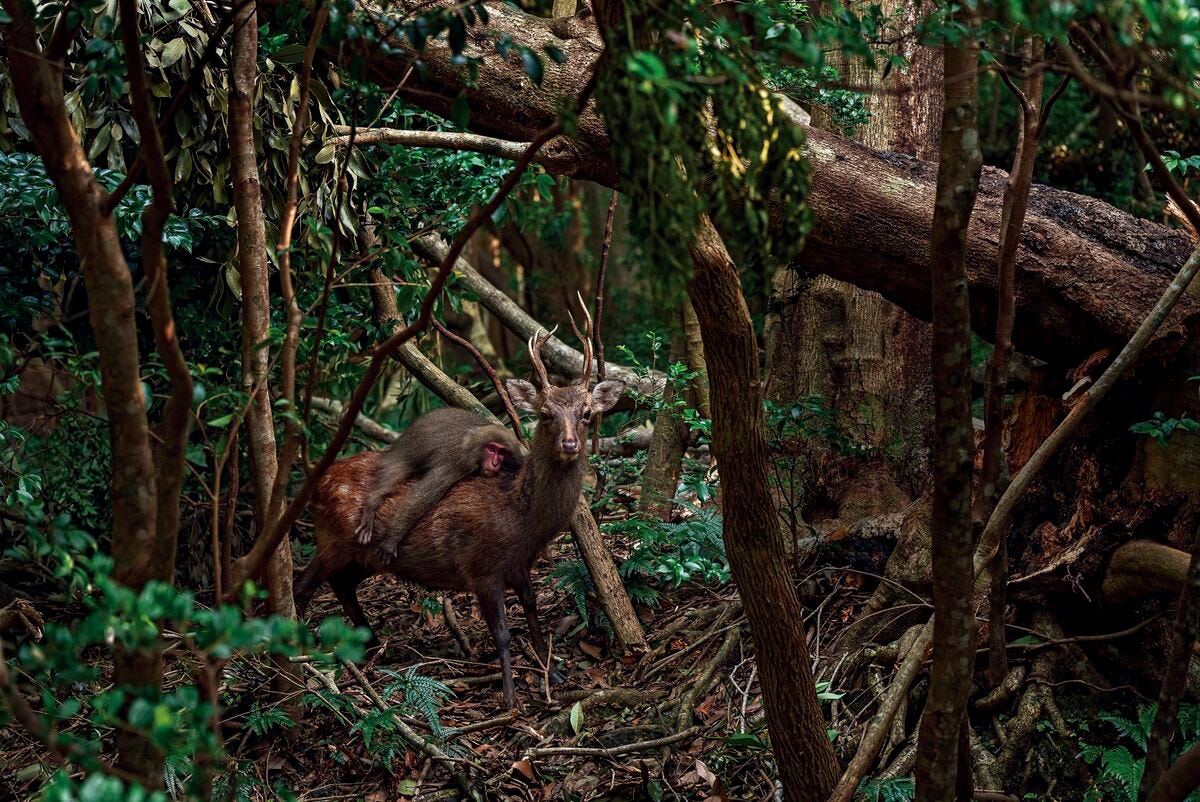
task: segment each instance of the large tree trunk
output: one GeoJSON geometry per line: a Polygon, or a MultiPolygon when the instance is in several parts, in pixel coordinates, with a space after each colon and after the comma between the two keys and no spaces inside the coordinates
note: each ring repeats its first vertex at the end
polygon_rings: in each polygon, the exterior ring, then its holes
{"type": "Polygon", "coordinates": [[[838,765],[825,731],[825,723],[816,694],[804,631],[802,611],[791,582],[768,480],[766,446],[756,338],[736,268],[712,224],[705,217],[691,248],[695,274],[687,288],[702,329],[710,382],[713,417],[713,451],[721,472],[723,535],[733,575],[739,588],[754,642],[756,660],[761,672],[765,708],[774,753],[788,802],[823,802],[836,784],[838,765]]]}
{"type": "MultiPolygon", "coordinates": [[[[1128,339],[1191,249],[1184,234],[1136,219],[1098,200],[1038,186],[1032,196],[1017,267],[1017,291],[1024,314],[1018,319],[1013,341],[1017,350],[1058,364],[1080,361],[1101,346],[1118,347],[1128,339]]],[[[810,200],[815,217],[804,258],[806,267],[875,291],[919,318],[930,318],[928,260],[936,166],[893,154],[879,153],[818,129],[809,129],[806,150],[814,174],[810,200]]],[[[579,95],[600,47],[593,28],[569,40],[556,37],[549,21],[506,6],[489,5],[489,25],[471,29],[467,51],[494,53],[493,36],[503,34],[539,53],[548,42],[564,51],[565,64],[546,63],[542,87],[534,87],[524,75],[515,51],[510,59],[485,58],[469,91],[472,129],[514,140],[527,140],[557,117],[559,97],[579,95]]],[[[1005,173],[985,168],[967,248],[973,326],[986,338],[994,332],[997,253],[1005,173]]],[[[553,170],[613,186],[619,184],[603,123],[590,102],[580,116],[575,138],[558,137],[543,148],[541,160],[553,170]]],[[[448,115],[464,77],[443,40],[429,43],[421,55],[428,71],[401,90],[415,104],[448,115]]],[[[1177,349],[1200,329],[1200,301],[1188,298],[1166,324],[1151,358],[1177,349]]],[[[400,57],[376,51],[368,63],[369,73],[390,86],[400,57]]],[[[420,0],[401,0],[393,13],[426,7],[420,0]]],[[[385,34],[390,23],[380,19],[377,24],[385,34]]]]}
{"type": "MultiPolygon", "coordinates": [[[[798,489],[804,517],[823,533],[844,531],[864,518],[899,511],[925,489],[929,474],[928,443],[933,412],[928,326],[874,292],[823,275],[805,276],[798,270],[802,265],[782,268],[773,279],[772,329],[768,344],[771,399],[786,404],[815,393],[823,397],[849,435],[875,450],[875,459],[840,455],[816,439],[802,446],[806,457],[789,483],[798,489]]],[[[842,66],[847,81],[866,90],[864,101],[872,118],[853,133],[857,142],[921,159],[936,159],[941,117],[941,49],[918,45],[914,29],[922,17],[920,0],[887,0],[882,10],[897,21],[897,46],[879,52],[878,66],[870,69],[862,58],[847,58],[842,66]],[[910,66],[883,74],[883,65],[894,52],[909,58],[910,66]]]]}

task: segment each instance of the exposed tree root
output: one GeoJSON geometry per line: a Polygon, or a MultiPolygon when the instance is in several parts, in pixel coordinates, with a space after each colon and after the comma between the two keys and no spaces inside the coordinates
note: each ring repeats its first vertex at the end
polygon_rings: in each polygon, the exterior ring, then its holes
{"type": "Polygon", "coordinates": [[[1111,557],[1103,582],[1104,599],[1110,604],[1127,605],[1153,595],[1164,594],[1177,595],[1182,588],[1191,556],[1187,552],[1162,544],[1144,540],[1136,540],[1125,544],[1116,550],[1111,557]]]}
{"type": "MultiPolygon", "coordinates": [[[[1017,710],[1005,729],[1005,742],[996,760],[996,771],[1008,787],[1017,787],[1024,772],[1024,766],[1029,759],[1033,738],[1038,722],[1045,716],[1051,716],[1058,713],[1050,687],[1046,683],[1053,682],[1057,666],[1057,657],[1051,650],[1037,654],[1029,671],[1030,681],[1021,697],[1017,710]]],[[[1039,611],[1034,617],[1034,628],[1049,640],[1062,633],[1050,615],[1039,611]]],[[[1061,722],[1061,715],[1056,716],[1061,722]]]]}

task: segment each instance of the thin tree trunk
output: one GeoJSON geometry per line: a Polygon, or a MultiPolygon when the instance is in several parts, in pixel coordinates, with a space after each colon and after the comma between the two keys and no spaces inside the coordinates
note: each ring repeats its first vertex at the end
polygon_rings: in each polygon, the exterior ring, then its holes
{"type": "Polygon", "coordinates": [[[695,399],[696,410],[703,418],[711,418],[710,394],[701,328],[691,299],[685,298],[683,305],[683,325],[685,340],[685,354],[686,364],[689,370],[698,374],[691,384],[695,399]]]}
{"type": "MultiPolygon", "coordinates": [[[[677,388],[668,382],[663,389],[662,407],[655,417],[654,431],[648,451],[638,508],[642,514],[665,520],[670,519],[681,470],[681,463],[686,447],[686,426],[680,419],[674,406],[678,396],[677,388]]],[[[669,360],[672,364],[684,358],[686,348],[683,334],[677,332],[672,338],[669,360]]]]}
{"type": "MultiPolygon", "coordinates": [[[[981,473],[973,505],[973,522],[976,532],[980,532],[995,506],[998,495],[1004,457],[1003,438],[1009,364],[1013,350],[1012,336],[1016,312],[1015,277],[1016,253],[1027,210],[1040,135],[1044,69],[1031,67],[1041,61],[1045,53],[1044,41],[1038,36],[1026,43],[1023,62],[1027,75],[1020,90],[1016,92],[1020,130],[1013,166],[1004,193],[998,268],[997,319],[994,347],[986,366],[984,404],[984,436],[981,473]]],[[[998,687],[1007,674],[1006,627],[1008,567],[1007,538],[1001,537],[991,571],[988,682],[992,688],[998,687]]]]}
{"type": "Polygon", "coordinates": [[[837,780],[838,767],[816,694],[799,603],[793,589],[769,485],[757,343],[737,270],[710,220],[703,218],[691,250],[695,271],[688,288],[703,334],[713,405],[713,452],[721,468],[725,544],[735,581],[739,587],[754,642],[756,660],[761,673],[765,708],[774,753],[788,802],[824,802],[837,780]]]}
{"type": "MultiPolygon", "coordinates": [[[[108,421],[112,459],[112,553],[115,580],[137,591],[156,574],[163,551],[158,541],[158,493],[141,377],[132,278],[120,245],[113,217],[102,210],[108,194],[98,184],[66,111],[61,74],[54,61],[41,55],[31,6],[19,0],[3,0],[11,22],[3,26],[11,83],[23,117],[68,215],[88,295],[89,319],[99,354],[102,389],[108,421]]],[[[162,667],[160,646],[139,650],[114,649],[113,683],[135,692],[161,689],[162,667]]],[[[116,736],[116,769],[142,778],[151,788],[162,784],[162,755],[140,734],[120,728],[116,736]]]]}
{"type": "MultiPolygon", "coordinates": [[[[238,262],[242,297],[242,338],[243,388],[253,396],[246,415],[247,445],[255,494],[258,532],[270,530],[269,509],[278,468],[277,444],[268,383],[270,350],[267,346],[270,322],[269,277],[265,237],[265,225],[254,136],[254,100],[257,75],[258,36],[256,6],[248,5],[239,11],[234,22],[229,105],[229,134],[235,207],[237,211],[238,262]]],[[[285,535],[267,563],[267,585],[273,613],[295,618],[291,591],[292,573],[290,542],[285,535]]]]}
{"type": "Polygon", "coordinates": [[[929,696],[919,732],[916,777],[916,799],[925,802],[942,802],[956,798],[957,757],[960,730],[964,725],[974,657],[975,619],[971,602],[972,568],[971,487],[974,438],[971,416],[971,331],[965,251],[967,230],[977,194],[981,163],[977,136],[978,76],[978,48],[970,31],[959,44],[945,46],[944,112],[932,242],[933,363],[935,398],[932,534],[934,641],[929,696]]]}

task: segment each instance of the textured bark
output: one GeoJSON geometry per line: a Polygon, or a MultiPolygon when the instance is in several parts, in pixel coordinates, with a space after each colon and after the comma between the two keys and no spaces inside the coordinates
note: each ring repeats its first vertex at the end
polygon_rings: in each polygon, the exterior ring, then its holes
{"type": "MultiPolygon", "coordinates": [[[[811,475],[799,485],[811,488],[802,498],[818,526],[828,510],[829,527],[853,525],[884,499],[845,488],[882,484],[904,489],[904,502],[921,490],[929,479],[926,448],[932,417],[929,327],[877,294],[825,276],[806,279],[787,269],[774,278],[774,305],[779,318],[779,332],[771,351],[770,398],[787,403],[813,393],[822,395],[848,429],[891,458],[866,461],[858,457],[840,458],[817,441],[807,445],[811,475]],[[823,476],[838,476],[829,499],[819,499],[823,476]]],[[[843,72],[849,83],[865,89],[864,99],[872,118],[853,133],[857,142],[918,158],[936,158],[941,116],[941,48],[918,46],[914,28],[923,15],[920,0],[887,0],[882,10],[894,19],[896,44],[880,50],[874,70],[860,58],[844,59],[843,72]],[[883,65],[893,52],[910,58],[910,66],[883,74],[883,65]]]]}
{"type": "MultiPolygon", "coordinates": [[[[1101,346],[1119,347],[1130,337],[1190,249],[1186,235],[1134,218],[1096,199],[1035,186],[1017,263],[1017,295],[1024,311],[1013,332],[1016,350],[1059,364],[1080,361],[1101,346]]],[[[871,150],[834,135],[809,128],[806,153],[813,167],[811,202],[815,218],[804,256],[805,267],[875,291],[921,319],[930,317],[928,258],[936,167],[931,164],[871,150]]],[[[489,4],[490,26],[470,30],[468,53],[494,53],[491,35],[503,34],[539,53],[547,42],[561,48],[567,60],[561,65],[547,61],[541,89],[530,85],[515,54],[508,60],[486,57],[469,92],[472,127],[480,132],[522,142],[555,118],[559,96],[578,94],[600,49],[592,26],[581,35],[559,39],[549,21],[506,6],[489,4]]],[[[986,169],[967,246],[973,325],[986,338],[994,333],[997,259],[1004,172],[986,169]]],[[[618,182],[603,123],[590,102],[581,114],[575,138],[557,137],[543,151],[559,171],[615,187],[618,182]]],[[[428,69],[422,78],[406,84],[412,103],[448,115],[463,77],[444,42],[430,42],[421,56],[428,69]]],[[[1161,332],[1152,358],[1177,349],[1200,330],[1200,300],[1186,299],[1161,332]]],[[[402,57],[375,52],[367,68],[383,85],[392,85],[402,57]]],[[[400,0],[394,13],[423,7],[421,0],[400,0]]]]}
{"type": "Polygon", "coordinates": [[[933,596],[935,615],[930,691],[919,732],[916,774],[916,799],[925,802],[943,802],[957,797],[959,767],[956,758],[970,690],[974,652],[975,621],[971,592],[974,576],[972,565],[971,492],[974,435],[971,418],[971,343],[965,247],[982,162],[977,129],[979,52],[970,35],[960,44],[945,47],[944,111],[937,193],[932,239],[933,363],[935,395],[932,531],[933,596]]]}
{"type": "MultiPolygon", "coordinates": [[[[273,523],[270,514],[272,493],[278,471],[277,445],[268,383],[270,350],[267,346],[270,321],[269,277],[261,192],[254,137],[254,98],[257,75],[258,32],[256,6],[248,5],[238,12],[234,25],[229,102],[229,136],[234,198],[237,215],[238,262],[242,300],[242,338],[243,388],[252,395],[246,416],[247,446],[251,462],[259,533],[268,531],[273,523]]],[[[270,557],[267,567],[267,585],[273,612],[294,619],[291,554],[289,539],[285,535],[270,557]]]]}
{"type": "Polygon", "coordinates": [[[740,590],[754,642],[756,660],[761,673],[765,708],[773,750],[784,786],[784,798],[790,802],[824,802],[836,781],[838,768],[815,691],[800,608],[785,559],[768,480],[766,448],[756,340],[737,271],[712,223],[704,218],[691,249],[695,273],[687,288],[703,332],[713,406],[713,452],[721,468],[723,535],[734,578],[740,590]]]}
{"type": "MultiPolygon", "coordinates": [[[[677,388],[669,382],[664,388],[662,398],[663,407],[655,418],[653,435],[648,452],[639,502],[639,509],[643,514],[666,520],[670,518],[681,471],[681,462],[686,446],[687,427],[678,417],[678,412],[673,408],[678,396],[677,388]]],[[[669,358],[671,363],[683,361],[685,352],[684,335],[677,333],[672,338],[669,358]]]]}
{"type": "MultiPolygon", "coordinates": [[[[99,354],[103,397],[107,413],[112,457],[112,554],[115,580],[137,591],[157,574],[168,549],[159,543],[156,479],[141,378],[132,278],[121,248],[113,217],[103,211],[107,195],[98,183],[66,111],[61,74],[52,61],[41,56],[31,6],[19,0],[5,0],[4,7],[13,21],[1,27],[7,46],[8,67],[21,113],[68,215],[88,295],[89,319],[99,354]]],[[[158,646],[139,651],[113,650],[113,681],[134,691],[159,691],[163,669],[158,646]]],[[[151,787],[161,785],[162,757],[141,735],[121,729],[116,736],[116,769],[140,777],[151,787]]]]}
{"type": "Polygon", "coordinates": [[[1200,784],[1200,744],[1188,750],[1167,770],[1145,798],[1147,802],[1183,802],[1200,784]]]}
{"type": "Polygon", "coordinates": [[[879,4],[882,12],[890,18],[894,27],[895,44],[878,52],[876,67],[870,70],[862,59],[851,59],[847,65],[846,78],[851,85],[866,88],[865,104],[872,117],[856,134],[855,139],[872,148],[900,153],[924,160],[937,159],[942,117],[941,89],[942,51],[939,47],[920,44],[916,28],[932,9],[932,4],[921,0],[885,0],[879,4]],[[889,55],[900,55],[907,60],[906,66],[893,68],[883,75],[889,55]]]}

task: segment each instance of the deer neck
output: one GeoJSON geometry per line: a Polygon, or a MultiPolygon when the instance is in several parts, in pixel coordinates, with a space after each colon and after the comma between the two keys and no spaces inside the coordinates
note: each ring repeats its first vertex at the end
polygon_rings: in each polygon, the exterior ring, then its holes
{"type": "Polygon", "coordinates": [[[552,442],[540,441],[535,434],[534,441],[521,469],[516,487],[528,516],[531,528],[544,537],[553,537],[567,525],[576,507],[582,486],[585,457],[581,456],[569,462],[560,459],[557,445],[552,442]]]}

